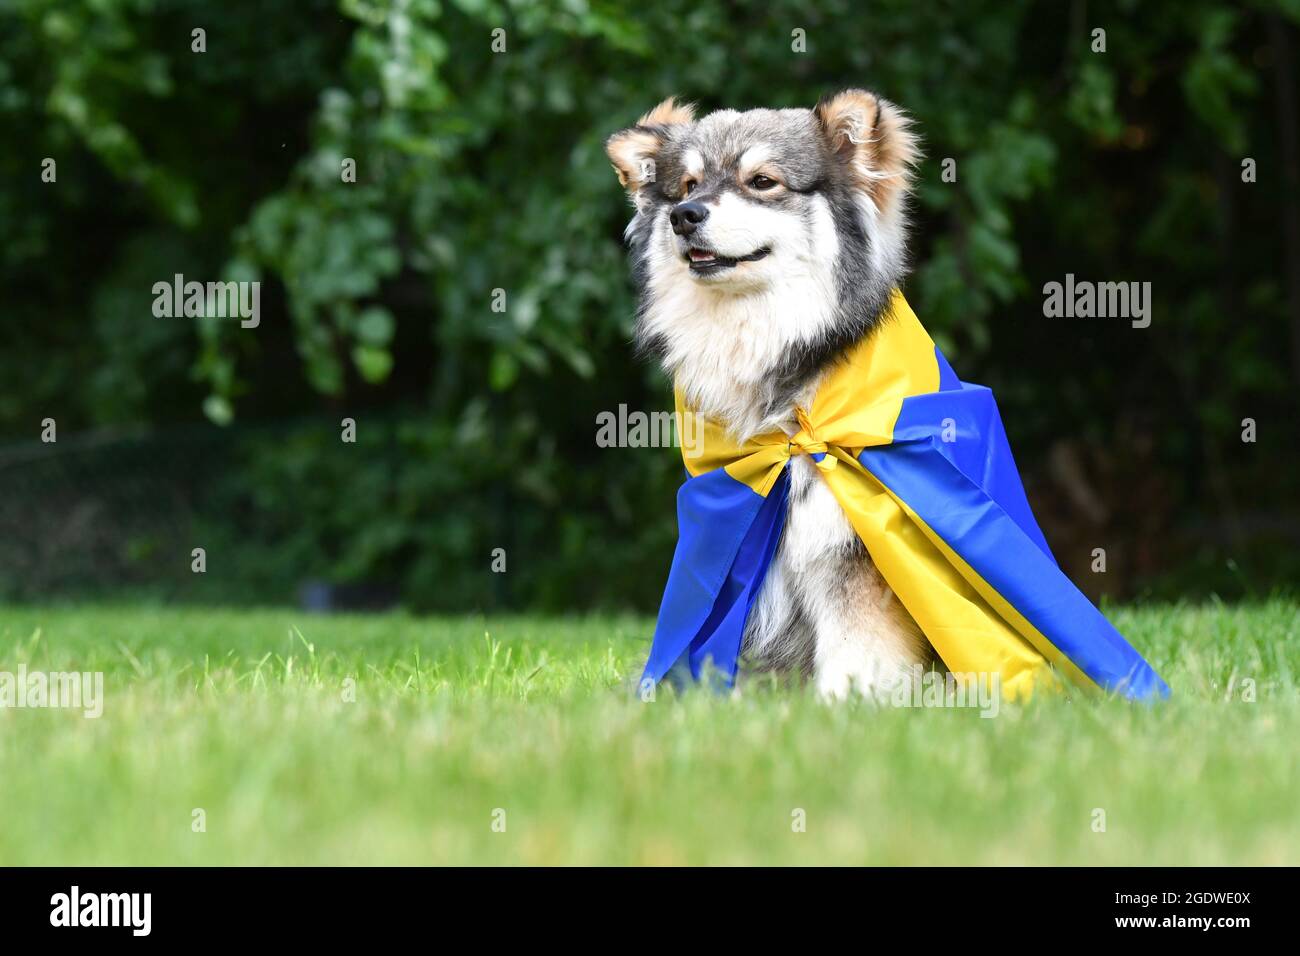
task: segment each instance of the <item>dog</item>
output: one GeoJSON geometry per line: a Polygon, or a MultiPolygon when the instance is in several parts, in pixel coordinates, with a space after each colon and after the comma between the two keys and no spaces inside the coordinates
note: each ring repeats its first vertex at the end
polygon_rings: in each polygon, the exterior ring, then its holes
{"type": "MultiPolygon", "coordinates": [[[[897,106],[866,90],[850,89],[822,99],[813,109],[718,110],[696,120],[693,107],[670,98],[606,141],[606,152],[636,211],[625,232],[639,298],[636,338],[640,350],[656,357],[696,412],[724,426],[737,441],[782,429],[791,436],[799,429],[795,410],[809,405],[822,379],[847,350],[876,330],[907,270],[908,194],[919,152],[911,122],[897,106]]],[[[741,651],[748,670],[785,672],[811,681],[822,698],[841,699],[855,692],[878,700],[935,657],[924,635],[884,580],[811,460],[804,455],[791,460],[788,512],[777,551],[746,624],[741,651]]]]}

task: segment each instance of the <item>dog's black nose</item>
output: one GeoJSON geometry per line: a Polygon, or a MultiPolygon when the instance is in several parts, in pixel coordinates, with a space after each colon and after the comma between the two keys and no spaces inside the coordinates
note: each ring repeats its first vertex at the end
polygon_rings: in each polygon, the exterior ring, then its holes
{"type": "Polygon", "coordinates": [[[686,201],[675,206],[670,213],[670,220],[674,233],[681,236],[690,236],[700,224],[708,218],[708,210],[702,203],[693,201],[686,201]]]}

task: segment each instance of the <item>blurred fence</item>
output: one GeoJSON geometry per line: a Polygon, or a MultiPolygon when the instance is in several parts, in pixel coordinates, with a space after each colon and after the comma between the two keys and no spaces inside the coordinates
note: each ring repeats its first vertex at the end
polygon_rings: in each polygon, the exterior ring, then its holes
{"type": "MultiPolygon", "coordinates": [[[[211,604],[298,604],[313,610],[377,609],[399,604],[415,609],[465,612],[501,608],[568,610],[608,607],[654,610],[675,537],[671,490],[678,478],[676,451],[607,450],[598,465],[574,466],[575,452],[512,467],[507,457],[482,453],[492,442],[477,434],[448,434],[409,414],[365,419],[352,442],[342,440],[340,426],[314,419],[246,425],[104,430],[0,447],[0,599],[19,602],[65,599],[142,600],[211,604]],[[203,571],[195,571],[195,548],[203,549],[203,571]]],[[[1026,468],[1034,506],[1063,569],[1089,594],[1121,598],[1188,595],[1257,596],[1300,580],[1300,521],[1294,513],[1243,511],[1211,521],[1178,522],[1169,509],[1167,491],[1139,459],[1117,474],[1056,446],[1039,469],[1026,468]]]]}
{"type": "Polygon", "coordinates": [[[0,592],[9,598],[32,599],[58,593],[103,593],[127,587],[169,598],[194,590],[197,577],[190,572],[189,551],[196,546],[196,517],[202,512],[211,477],[230,456],[234,435],[212,429],[193,428],[167,433],[112,430],[45,443],[29,443],[0,449],[0,592]]]}
{"type": "Polygon", "coordinates": [[[340,426],[315,420],[268,424],[101,431],[0,447],[0,598],[13,601],[59,598],[144,599],[206,603],[297,603],[316,609],[382,608],[399,602],[414,609],[468,611],[512,606],[558,610],[597,607],[653,607],[671,551],[674,526],[670,518],[673,451],[628,464],[643,483],[607,482],[589,468],[587,486],[570,480],[568,490],[551,487],[553,465],[540,456],[523,469],[483,451],[492,444],[480,436],[447,434],[414,415],[365,418],[352,441],[344,441],[340,426]],[[634,501],[652,496],[658,503],[653,524],[640,520],[634,501]],[[195,571],[195,548],[202,548],[203,571],[195,571]]]}

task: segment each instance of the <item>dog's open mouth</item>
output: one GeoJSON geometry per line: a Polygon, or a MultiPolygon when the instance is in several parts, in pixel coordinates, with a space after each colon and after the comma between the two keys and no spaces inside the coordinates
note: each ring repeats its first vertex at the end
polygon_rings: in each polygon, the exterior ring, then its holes
{"type": "Polygon", "coordinates": [[[759,260],[767,256],[771,251],[769,247],[763,247],[747,255],[734,258],[722,256],[710,250],[697,247],[690,247],[686,253],[686,259],[692,272],[698,275],[715,274],[734,267],[741,262],[750,262],[759,260]]]}

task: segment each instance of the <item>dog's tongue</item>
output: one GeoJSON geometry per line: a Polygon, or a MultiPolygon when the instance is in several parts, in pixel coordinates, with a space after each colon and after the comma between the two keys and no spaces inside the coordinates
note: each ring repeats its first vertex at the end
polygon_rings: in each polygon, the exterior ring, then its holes
{"type": "Polygon", "coordinates": [[[689,256],[692,261],[707,261],[715,258],[715,254],[702,250],[693,248],[689,250],[689,256]]]}

